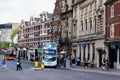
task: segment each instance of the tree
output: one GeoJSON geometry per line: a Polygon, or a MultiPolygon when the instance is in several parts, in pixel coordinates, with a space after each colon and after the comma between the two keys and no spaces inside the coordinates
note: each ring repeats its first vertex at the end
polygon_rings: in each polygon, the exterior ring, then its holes
{"type": "Polygon", "coordinates": [[[0,44],[1,48],[9,48],[10,42],[2,41],[0,44]]]}
{"type": "Polygon", "coordinates": [[[11,45],[13,48],[14,45],[13,40],[16,35],[17,33],[18,35],[18,28],[14,28],[16,29],[12,29],[10,37],[11,41],[11,45]]]}

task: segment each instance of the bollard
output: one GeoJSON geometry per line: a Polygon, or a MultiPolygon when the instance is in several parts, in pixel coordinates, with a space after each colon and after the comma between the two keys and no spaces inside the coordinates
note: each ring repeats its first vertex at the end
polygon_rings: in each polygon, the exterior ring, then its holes
{"type": "Polygon", "coordinates": [[[44,63],[41,63],[41,69],[44,70],[44,63]]]}
{"type": "Polygon", "coordinates": [[[35,68],[39,67],[38,66],[38,61],[35,61],[34,64],[35,68]]]}

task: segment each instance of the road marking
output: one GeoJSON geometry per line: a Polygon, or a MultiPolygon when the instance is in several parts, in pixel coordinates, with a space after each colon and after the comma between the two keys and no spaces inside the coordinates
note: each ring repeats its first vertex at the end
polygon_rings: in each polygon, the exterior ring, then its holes
{"type": "MultiPolygon", "coordinates": [[[[42,71],[42,69],[40,68],[30,68],[30,70],[38,71],[42,71]]],[[[46,68],[43,70],[49,70],[51,69],[46,69],[46,68]]]]}

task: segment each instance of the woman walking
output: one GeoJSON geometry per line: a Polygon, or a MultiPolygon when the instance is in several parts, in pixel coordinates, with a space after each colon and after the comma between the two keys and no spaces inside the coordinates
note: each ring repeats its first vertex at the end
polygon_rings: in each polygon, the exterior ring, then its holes
{"type": "Polygon", "coordinates": [[[8,70],[7,69],[6,60],[4,59],[3,58],[2,65],[2,69],[8,70]]]}

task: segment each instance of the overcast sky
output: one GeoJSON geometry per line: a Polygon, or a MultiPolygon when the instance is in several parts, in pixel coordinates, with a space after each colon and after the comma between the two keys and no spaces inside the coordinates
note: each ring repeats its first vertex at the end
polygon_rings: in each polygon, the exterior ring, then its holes
{"type": "Polygon", "coordinates": [[[57,0],[0,0],[0,24],[11,22],[17,23],[21,22],[22,19],[26,21],[27,21],[31,18],[29,17],[32,16],[39,17],[39,14],[43,11],[48,11],[49,13],[53,13],[54,8],[55,4],[55,1],[57,0]]]}

